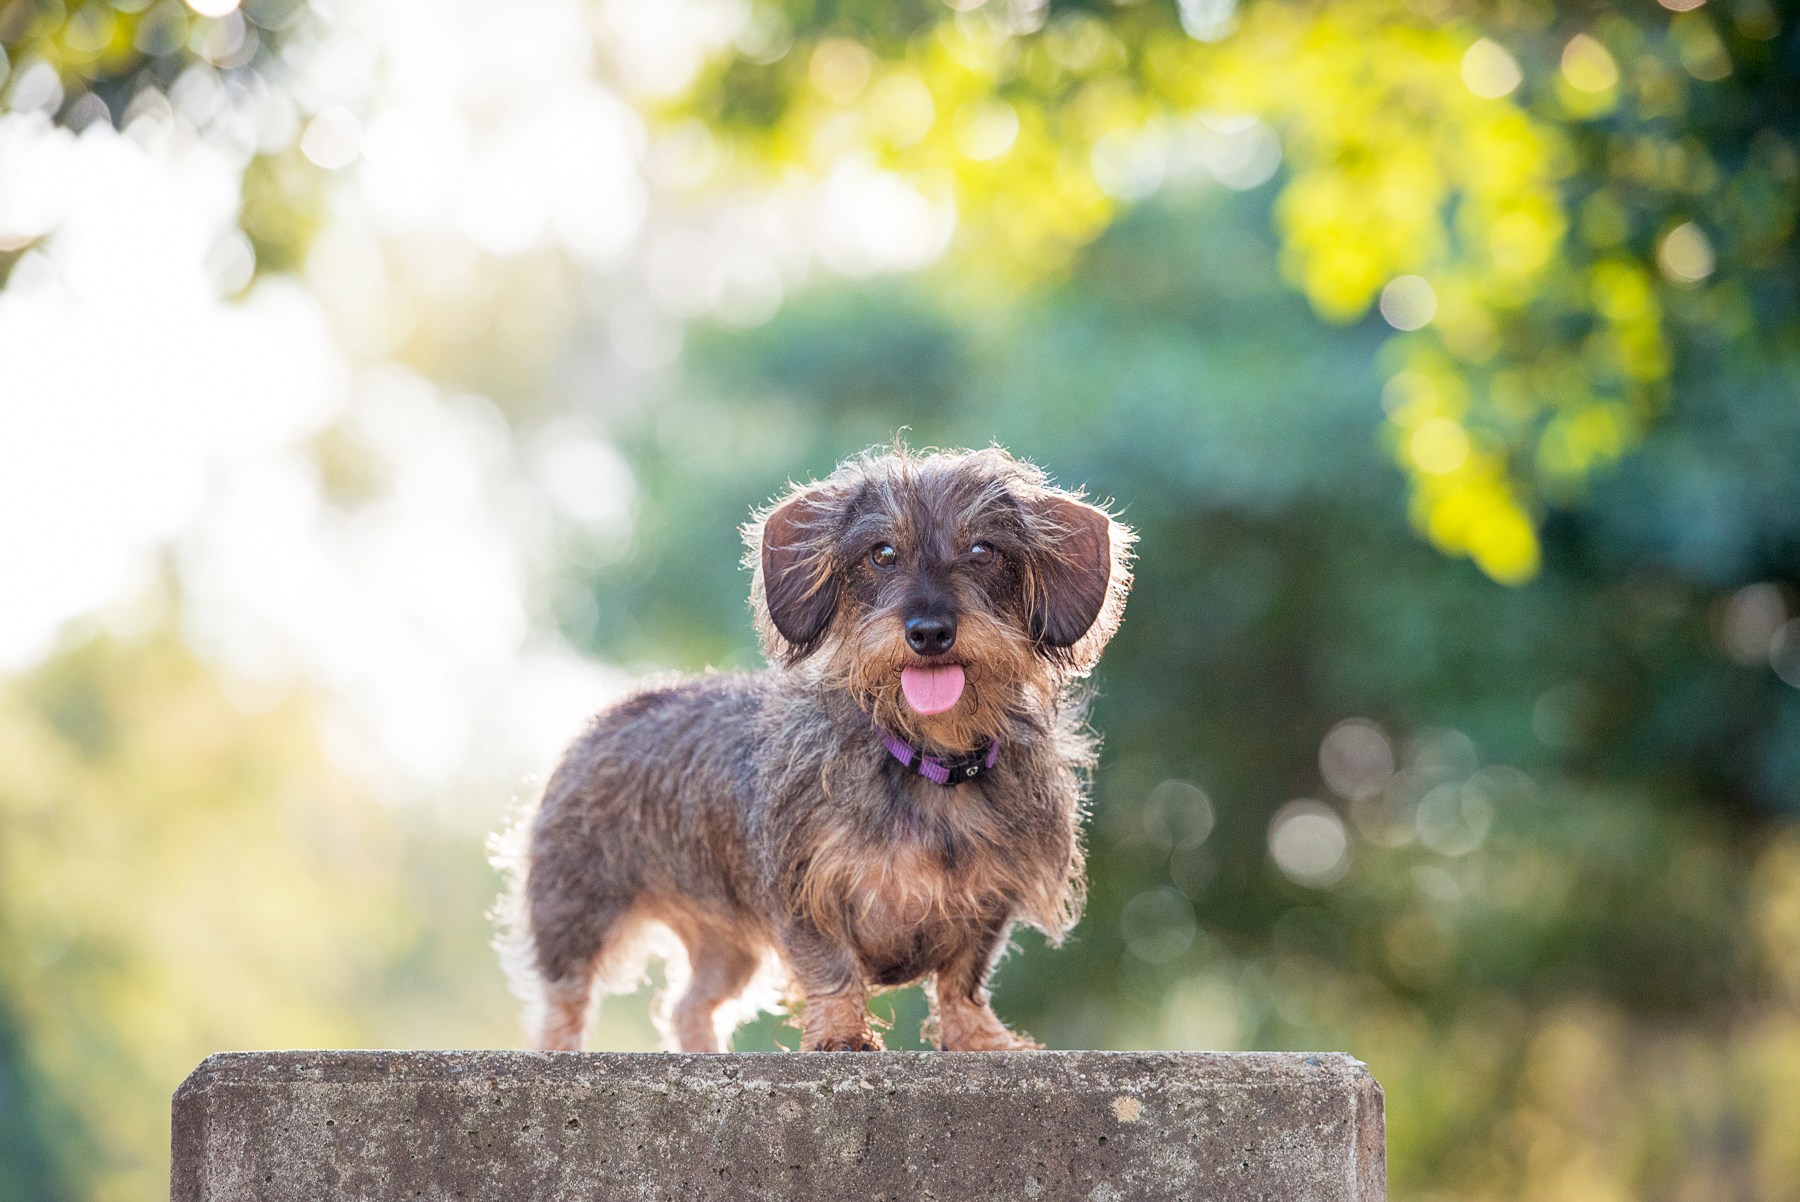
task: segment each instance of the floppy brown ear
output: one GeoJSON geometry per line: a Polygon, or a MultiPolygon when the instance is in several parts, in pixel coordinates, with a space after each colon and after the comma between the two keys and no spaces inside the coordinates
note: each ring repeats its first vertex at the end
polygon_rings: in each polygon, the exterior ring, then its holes
{"type": "Polygon", "coordinates": [[[1049,531],[1050,551],[1036,563],[1030,622],[1033,636],[1044,646],[1062,649],[1073,647],[1095,623],[1105,606],[1112,569],[1111,522],[1107,515],[1097,508],[1066,497],[1050,496],[1030,504],[1035,522],[1049,531]]]}
{"type": "Polygon", "coordinates": [[[761,563],[765,602],[770,621],[792,648],[792,659],[802,659],[816,647],[829,625],[837,605],[838,583],[830,561],[827,507],[822,497],[806,492],[783,503],[765,518],[761,536],[761,563]]]}

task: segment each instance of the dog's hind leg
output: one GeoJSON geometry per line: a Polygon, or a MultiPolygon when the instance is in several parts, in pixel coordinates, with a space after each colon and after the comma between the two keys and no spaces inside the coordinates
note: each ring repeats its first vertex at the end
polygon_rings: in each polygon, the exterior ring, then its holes
{"type": "Polygon", "coordinates": [[[581,1051],[585,1035],[586,1018],[590,1003],[592,987],[590,980],[569,980],[545,983],[544,1012],[534,1045],[541,1051],[581,1051]]]}
{"type": "Polygon", "coordinates": [[[575,910],[566,904],[533,904],[530,918],[536,972],[542,985],[543,1009],[534,1026],[534,1045],[541,1050],[581,1050],[597,973],[631,936],[632,921],[630,899],[606,899],[575,910]]]}
{"type": "Polygon", "coordinates": [[[762,959],[725,930],[710,926],[677,930],[688,951],[692,978],[672,1011],[670,1031],[682,1052],[705,1053],[724,1051],[723,1040],[715,1025],[715,1015],[721,1005],[740,995],[755,974],[762,959]]]}

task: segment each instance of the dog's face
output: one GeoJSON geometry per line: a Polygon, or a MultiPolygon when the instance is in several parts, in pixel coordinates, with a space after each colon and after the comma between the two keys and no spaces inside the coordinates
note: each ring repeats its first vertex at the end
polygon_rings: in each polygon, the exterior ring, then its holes
{"type": "Polygon", "coordinates": [[[969,750],[1003,731],[1006,712],[1034,699],[1047,701],[1073,677],[1089,671],[1119,622],[1129,581],[1130,532],[1102,509],[1047,485],[1042,472],[997,450],[917,456],[904,452],[850,461],[824,482],[795,490],[746,531],[758,577],[752,595],[760,632],[771,661],[793,668],[817,656],[822,685],[849,688],[882,727],[913,742],[928,741],[951,751],[969,750]]]}

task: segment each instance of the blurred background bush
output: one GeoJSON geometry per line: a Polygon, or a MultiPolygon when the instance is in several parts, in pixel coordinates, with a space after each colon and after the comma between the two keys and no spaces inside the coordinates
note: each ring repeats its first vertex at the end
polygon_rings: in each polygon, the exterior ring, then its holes
{"type": "MultiPolygon", "coordinates": [[[[1347,1048],[1386,1086],[1395,1198],[1800,1198],[1800,274],[1800,6],[1775,0],[1179,0],[438,0],[8,0],[0,11],[0,1199],[152,1199],[166,1188],[167,1094],[208,1051],[281,1046],[517,1046],[516,1014],[486,943],[495,887],[482,844],[590,711],[646,670],[756,666],[735,528],[754,504],[869,444],[1004,445],[1119,506],[1144,537],[1129,617],[1094,683],[1106,749],[1095,785],[1089,915],[1064,951],[1025,938],[998,975],[999,1011],[1057,1048],[1347,1048]]],[[[647,988],[606,1008],[594,1046],[651,1048],[647,988]]],[[[919,1047],[914,990],[885,998],[892,1046],[919,1047]]],[[[740,1050],[794,1043],[772,1017],[739,1033],[740,1050]]]]}

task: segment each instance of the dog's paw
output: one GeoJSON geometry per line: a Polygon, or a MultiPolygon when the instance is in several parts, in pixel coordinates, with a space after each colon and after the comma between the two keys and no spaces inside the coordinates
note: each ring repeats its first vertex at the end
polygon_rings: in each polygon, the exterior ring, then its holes
{"type": "Polygon", "coordinates": [[[966,1052],[985,1051],[1043,1051],[1043,1046],[1028,1035],[1008,1029],[986,1005],[944,1004],[936,1016],[938,1041],[941,1050],[966,1052]]]}
{"type": "Polygon", "coordinates": [[[832,1052],[869,1052],[886,1050],[879,1035],[872,1033],[850,1036],[832,1036],[824,1038],[814,1047],[801,1049],[807,1051],[832,1052]]]}
{"type": "Polygon", "coordinates": [[[942,1051],[1043,1051],[1043,1045],[1026,1035],[1001,1028],[997,1031],[987,1031],[971,1033],[960,1039],[942,1044],[942,1051]]]}

